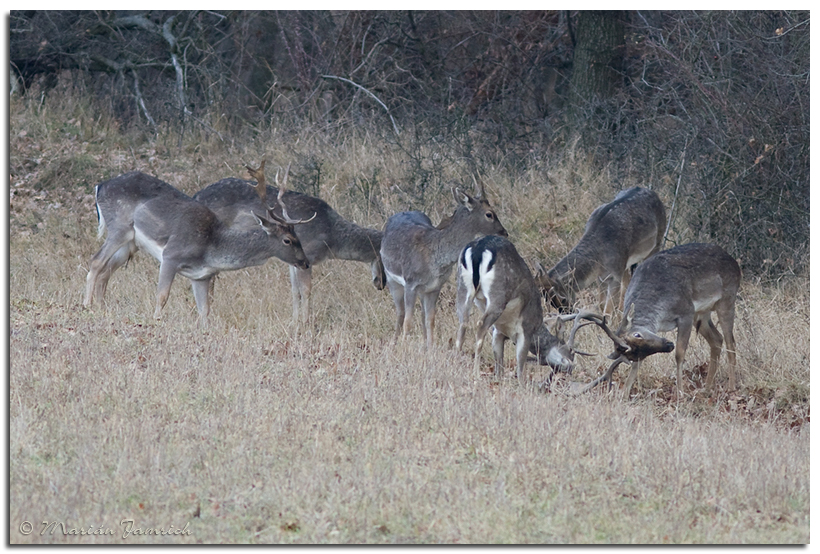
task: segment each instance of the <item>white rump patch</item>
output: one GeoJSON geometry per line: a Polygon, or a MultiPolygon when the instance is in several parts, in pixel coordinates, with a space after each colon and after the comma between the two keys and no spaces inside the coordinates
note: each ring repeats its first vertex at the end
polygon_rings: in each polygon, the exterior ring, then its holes
{"type": "Polygon", "coordinates": [[[472,272],[472,248],[468,248],[463,255],[466,263],[466,267],[460,267],[459,273],[463,284],[468,293],[468,299],[474,296],[474,290],[472,272]]]}
{"type": "Polygon", "coordinates": [[[495,254],[489,250],[484,250],[482,253],[482,259],[479,265],[480,287],[487,301],[487,307],[489,307],[491,298],[490,291],[493,283],[496,276],[495,271],[496,267],[495,265],[490,269],[488,271],[488,267],[495,257],[495,254]]]}

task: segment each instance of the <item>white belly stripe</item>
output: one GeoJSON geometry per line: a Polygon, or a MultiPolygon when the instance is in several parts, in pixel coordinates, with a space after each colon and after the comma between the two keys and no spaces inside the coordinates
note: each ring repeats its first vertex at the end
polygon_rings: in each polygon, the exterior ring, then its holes
{"type": "Polygon", "coordinates": [[[135,233],[135,242],[139,248],[147,252],[161,263],[164,247],[153,241],[143,234],[139,228],[135,227],[134,229],[135,233]]]}
{"type": "Polygon", "coordinates": [[[391,281],[399,284],[402,286],[406,286],[406,283],[403,277],[392,273],[385,268],[385,273],[388,281],[391,281]]]}

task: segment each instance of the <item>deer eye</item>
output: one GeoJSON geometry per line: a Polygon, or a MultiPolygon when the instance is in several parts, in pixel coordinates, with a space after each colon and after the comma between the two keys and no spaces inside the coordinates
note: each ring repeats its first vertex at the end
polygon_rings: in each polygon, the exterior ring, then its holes
{"type": "Polygon", "coordinates": [[[495,216],[493,212],[488,211],[488,212],[485,213],[485,217],[489,220],[494,220],[495,216]]]}
{"type": "Polygon", "coordinates": [[[283,243],[287,246],[291,246],[293,242],[290,237],[284,237],[283,239],[283,243]]]}
{"type": "Polygon", "coordinates": [[[641,333],[640,332],[637,332],[633,333],[633,338],[640,339],[642,339],[643,338],[641,333]]]}

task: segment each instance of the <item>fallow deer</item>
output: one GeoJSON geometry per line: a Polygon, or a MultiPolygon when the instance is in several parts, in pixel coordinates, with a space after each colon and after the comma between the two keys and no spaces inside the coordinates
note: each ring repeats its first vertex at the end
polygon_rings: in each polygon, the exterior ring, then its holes
{"type": "Polygon", "coordinates": [[[170,185],[154,177],[135,171],[98,184],[95,189],[96,205],[99,222],[98,235],[101,239],[107,228],[108,235],[103,245],[91,260],[84,301],[86,307],[94,301],[103,302],[107,284],[114,271],[126,264],[139,249],[145,250],[161,263],[154,317],[159,319],[161,311],[167,301],[173,280],[178,273],[190,279],[201,322],[206,323],[210,309],[209,282],[218,272],[263,264],[271,255],[305,270],[310,266],[292,226],[302,222],[271,213],[260,201],[249,210],[256,223],[253,229],[236,230],[223,223],[211,210],[170,185]]]}
{"type": "Polygon", "coordinates": [[[675,351],[677,374],[676,388],[679,394],[682,389],[682,366],[693,326],[710,345],[710,360],[706,382],[706,390],[711,390],[714,384],[723,338],[711,320],[711,312],[715,312],[725,336],[729,370],[729,391],[736,388],[736,355],[733,331],[736,298],[741,278],[741,270],[736,260],[718,246],[710,244],[690,243],[660,252],[638,265],[625,296],[625,316],[616,332],[608,332],[616,349],[609,357],[615,360],[603,375],[583,389],[587,391],[605,379],[611,384],[612,373],[619,364],[629,361],[632,366],[623,393],[627,399],[642,361],[653,353],[675,351]],[[677,342],[673,343],[657,334],[677,329],[677,342]]]}
{"type": "Polygon", "coordinates": [[[507,339],[512,339],[516,346],[516,375],[520,383],[524,381],[524,366],[528,352],[535,354],[539,365],[548,365],[553,369],[545,383],[547,387],[555,371],[568,373],[572,371],[575,353],[574,340],[583,318],[598,323],[602,319],[588,311],[561,317],[564,322],[574,318],[575,323],[565,343],[550,332],[544,322],[540,294],[531,272],[513,244],[505,238],[498,236],[485,236],[468,244],[460,255],[457,282],[457,309],[459,324],[455,348],[460,351],[473,303],[479,308],[482,317],[477,329],[474,364],[474,375],[479,376],[480,353],[486,333],[492,327],[496,379],[501,377],[504,348],[507,339]]]}
{"type": "MultiPolygon", "coordinates": [[[[382,236],[381,231],[360,226],[342,217],[323,200],[288,189],[282,197],[293,217],[312,218],[312,220],[296,227],[295,231],[311,267],[306,268],[290,267],[294,324],[307,323],[310,317],[310,300],[312,288],[312,267],[328,259],[360,261],[371,264],[371,280],[378,291],[385,287],[384,269],[379,254],[382,236]]],[[[278,174],[275,179],[277,187],[267,186],[262,172],[248,168],[256,183],[235,178],[222,179],[208,186],[194,195],[194,199],[210,208],[225,222],[243,228],[253,227],[253,222],[247,216],[248,210],[259,201],[251,187],[256,188],[258,195],[267,197],[270,208],[279,212],[281,208],[275,199],[286,184],[289,170],[285,171],[282,187],[279,187],[278,174]]]]}
{"type": "Polygon", "coordinates": [[[506,236],[506,231],[486,197],[482,183],[474,198],[456,186],[451,190],[459,207],[436,228],[427,215],[418,211],[404,212],[393,215],[386,222],[380,250],[389,289],[393,298],[397,315],[395,334],[397,338],[403,333],[407,335],[411,330],[416,297],[421,296],[423,326],[426,331],[427,348],[433,348],[436,304],[442,287],[448,279],[464,247],[472,240],[483,235],[494,234],[506,236]]]}
{"type": "Polygon", "coordinates": [[[595,209],[587,222],[584,233],[578,244],[548,272],[538,265],[535,277],[549,304],[563,312],[571,310],[575,302],[576,293],[598,281],[606,285],[607,292],[603,308],[605,313],[611,313],[616,301],[622,306],[623,295],[629,283],[632,267],[660,250],[662,244],[666,217],[664,206],[657,194],[653,191],[638,187],[633,187],[618,194],[614,200],[595,209]]]}

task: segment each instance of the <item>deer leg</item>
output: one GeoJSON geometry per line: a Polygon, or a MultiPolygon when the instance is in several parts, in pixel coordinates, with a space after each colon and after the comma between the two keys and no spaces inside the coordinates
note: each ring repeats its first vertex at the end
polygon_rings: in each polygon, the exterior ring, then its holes
{"type": "Polygon", "coordinates": [[[108,282],[114,271],[127,264],[131,257],[136,253],[137,249],[135,243],[131,242],[118,249],[108,261],[103,270],[99,273],[94,287],[93,296],[94,300],[103,305],[108,282]]]}
{"type": "Polygon", "coordinates": [[[476,379],[480,378],[481,355],[481,351],[487,330],[483,325],[479,325],[479,326],[476,332],[476,338],[474,358],[474,375],[476,379]]]}
{"type": "Polygon", "coordinates": [[[722,347],[723,342],[723,338],[718,331],[712,322],[710,317],[707,313],[707,316],[698,320],[696,324],[697,331],[708,343],[710,347],[710,360],[706,382],[706,387],[710,392],[713,388],[715,375],[717,371],[718,361],[722,347]]]}
{"type": "Polygon", "coordinates": [[[213,276],[198,280],[191,280],[192,288],[197,307],[200,317],[201,323],[206,324],[210,309],[211,294],[210,293],[211,284],[213,281],[213,276]]]}
{"type": "Polygon", "coordinates": [[[312,285],[312,268],[302,269],[294,266],[290,266],[289,271],[292,289],[293,317],[293,322],[296,326],[301,323],[307,324],[310,316],[310,305],[312,285]]]}
{"type": "Polygon", "coordinates": [[[435,326],[436,306],[438,295],[438,291],[428,293],[422,293],[421,300],[427,337],[427,348],[431,350],[434,345],[434,332],[435,326]]]}
{"type": "Polygon", "coordinates": [[[641,360],[637,360],[632,362],[630,372],[624,389],[623,396],[623,400],[625,401],[629,400],[632,387],[635,381],[641,364],[641,360]]]}
{"type": "Polygon", "coordinates": [[[160,265],[159,281],[158,284],[156,306],[154,316],[155,319],[160,319],[161,310],[167,302],[170,293],[170,289],[177,271],[177,264],[171,262],[164,257],[160,265]]]}
{"type": "Polygon", "coordinates": [[[404,286],[404,310],[403,333],[405,337],[412,332],[413,318],[417,294],[415,290],[410,287],[404,286]]]}
{"type": "Polygon", "coordinates": [[[405,315],[405,310],[404,297],[405,291],[403,286],[393,281],[388,282],[390,292],[393,299],[395,308],[397,313],[397,317],[395,329],[394,339],[398,339],[401,334],[405,315]]]}
{"type": "Polygon", "coordinates": [[[457,295],[456,304],[459,323],[456,339],[456,351],[460,353],[464,338],[464,337],[471,313],[473,303],[470,296],[462,285],[457,288],[457,295]]]}
{"type": "Polygon", "coordinates": [[[523,384],[526,380],[525,365],[527,359],[527,355],[529,351],[529,342],[523,333],[519,333],[516,339],[516,374],[519,384],[523,384]]]}
{"type": "MultiPolygon", "coordinates": [[[[486,334],[498,316],[494,314],[485,313],[482,318],[476,333],[476,340],[474,362],[474,373],[477,378],[481,375],[480,374],[481,350],[486,334]]],[[[499,365],[496,365],[496,376],[499,377],[499,365]]],[[[493,336],[493,349],[495,354],[495,333],[493,336]]],[[[502,345],[502,357],[503,355],[503,343],[502,345]]]]}
{"type": "Polygon", "coordinates": [[[110,234],[104,244],[91,260],[89,272],[87,276],[87,283],[85,296],[83,306],[89,306],[95,301],[102,303],[108,280],[113,272],[127,262],[136,250],[136,246],[133,242],[133,233],[124,233],[110,234]]]}
{"type": "Polygon", "coordinates": [[[686,351],[688,347],[688,343],[690,339],[693,323],[692,319],[678,320],[678,327],[677,338],[675,348],[675,356],[677,372],[676,373],[676,399],[682,392],[683,379],[682,368],[686,351]]]}
{"type": "Polygon", "coordinates": [[[716,309],[719,323],[723,332],[726,343],[726,348],[728,361],[729,381],[729,391],[735,391],[737,386],[736,379],[736,358],[735,339],[733,333],[733,329],[735,313],[734,306],[734,300],[731,305],[726,307],[720,306],[716,309]]]}
{"type": "Polygon", "coordinates": [[[469,322],[472,306],[472,302],[460,302],[457,307],[459,323],[456,340],[456,351],[460,352],[462,347],[467,325],[469,322]]]}
{"type": "Polygon", "coordinates": [[[501,332],[494,328],[493,331],[493,339],[492,346],[494,358],[494,374],[496,379],[501,379],[503,372],[503,363],[505,343],[508,338],[501,332]]]}

